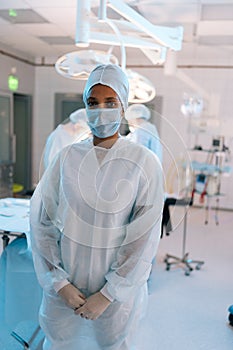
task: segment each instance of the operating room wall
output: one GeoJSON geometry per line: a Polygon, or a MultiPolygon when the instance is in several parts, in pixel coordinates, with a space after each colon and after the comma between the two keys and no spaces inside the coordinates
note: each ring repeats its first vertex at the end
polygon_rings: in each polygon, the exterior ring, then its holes
{"type": "MultiPolygon", "coordinates": [[[[183,161],[187,160],[194,155],[186,147],[194,147],[194,135],[187,132],[188,126],[188,118],[184,117],[180,111],[180,107],[183,100],[183,92],[196,94],[192,89],[176,78],[164,76],[162,68],[133,68],[148,78],[154,83],[158,95],[163,97],[163,101],[162,114],[160,124],[160,135],[163,143],[164,153],[164,159],[163,163],[165,176],[165,180],[169,182],[169,190],[175,192],[179,191],[183,180],[179,180],[177,185],[177,177],[181,177],[182,173],[179,169],[183,161]]],[[[37,67],[35,78],[34,117],[33,172],[33,183],[36,184],[40,176],[40,167],[41,159],[45,142],[48,135],[53,129],[55,104],[54,99],[55,93],[66,93],[73,94],[82,93],[85,83],[84,81],[76,81],[65,78],[57,74],[54,68],[50,67],[37,67]]],[[[215,94],[220,97],[219,111],[218,117],[231,125],[232,114],[231,101],[233,74],[233,70],[229,69],[203,68],[187,68],[182,70],[206,91],[215,94]]],[[[225,208],[233,208],[233,186],[232,175],[223,178],[221,186],[223,192],[228,194],[221,198],[220,205],[225,208]]],[[[218,135],[220,131],[217,129],[200,133],[198,140],[204,149],[210,148],[214,136],[218,135]]],[[[229,132],[225,139],[226,144],[233,147],[232,136],[228,128],[224,130],[229,132]]],[[[205,156],[196,154],[197,160],[205,161],[205,156]]],[[[232,161],[228,164],[233,166],[232,161]]]]}

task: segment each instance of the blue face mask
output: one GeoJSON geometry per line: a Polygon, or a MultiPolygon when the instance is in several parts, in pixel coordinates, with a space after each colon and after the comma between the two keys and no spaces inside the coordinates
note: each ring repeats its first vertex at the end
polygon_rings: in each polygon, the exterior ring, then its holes
{"type": "Polygon", "coordinates": [[[120,126],[121,120],[121,109],[119,108],[104,108],[88,109],[87,107],[86,111],[87,115],[87,123],[89,126],[93,134],[97,137],[102,138],[106,138],[111,136],[115,134],[118,130],[120,126]]]}

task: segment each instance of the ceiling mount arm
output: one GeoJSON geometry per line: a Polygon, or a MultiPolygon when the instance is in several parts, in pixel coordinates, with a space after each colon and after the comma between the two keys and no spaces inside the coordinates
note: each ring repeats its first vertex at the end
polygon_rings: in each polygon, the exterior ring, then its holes
{"type": "Polygon", "coordinates": [[[182,41],[183,37],[183,27],[181,26],[176,27],[172,28],[173,27],[156,26],[151,23],[129,6],[120,0],[108,0],[107,6],[111,8],[119,14],[137,26],[141,30],[156,40],[161,45],[176,51],[181,50],[182,41]]]}
{"type": "Polygon", "coordinates": [[[107,2],[106,0],[101,0],[100,2],[99,13],[98,15],[99,21],[102,21],[108,24],[114,32],[115,33],[120,44],[121,50],[121,67],[124,71],[126,68],[126,51],[122,37],[122,36],[117,26],[109,19],[108,19],[106,14],[107,2]]]}
{"type": "Polygon", "coordinates": [[[107,0],[100,0],[100,4],[99,11],[98,15],[99,21],[106,21],[107,17],[107,0]]]}
{"type": "Polygon", "coordinates": [[[121,52],[121,66],[122,70],[125,70],[126,68],[126,51],[122,38],[121,34],[119,30],[115,24],[110,20],[106,18],[105,22],[112,28],[118,39],[120,44],[121,52]]]}
{"type": "Polygon", "coordinates": [[[83,47],[88,47],[89,45],[90,24],[90,0],[84,0],[86,1],[81,0],[77,0],[76,21],[76,33],[75,42],[76,46],[83,47]]]}

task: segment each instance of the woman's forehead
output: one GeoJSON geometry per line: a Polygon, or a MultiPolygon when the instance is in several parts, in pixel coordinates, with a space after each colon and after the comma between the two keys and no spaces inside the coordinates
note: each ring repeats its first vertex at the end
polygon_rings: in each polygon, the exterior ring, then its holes
{"type": "Polygon", "coordinates": [[[106,85],[98,84],[96,84],[90,89],[87,95],[87,98],[92,97],[105,97],[103,98],[110,97],[118,97],[116,92],[110,87],[106,85]]]}

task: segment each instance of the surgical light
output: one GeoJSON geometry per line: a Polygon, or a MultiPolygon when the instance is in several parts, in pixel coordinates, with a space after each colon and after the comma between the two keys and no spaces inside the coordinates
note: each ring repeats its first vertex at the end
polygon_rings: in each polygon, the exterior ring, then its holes
{"type": "Polygon", "coordinates": [[[129,102],[132,103],[145,103],[150,101],[155,97],[156,93],[155,87],[153,85],[148,79],[136,72],[132,70],[128,69],[126,69],[126,74],[128,78],[129,82],[129,102]]]}
{"type": "Polygon", "coordinates": [[[91,72],[97,64],[118,64],[118,59],[112,54],[110,50],[107,52],[95,50],[82,50],[78,51],[75,51],[64,55],[58,59],[55,65],[56,71],[61,75],[67,78],[78,80],[86,80],[91,72]]]}

